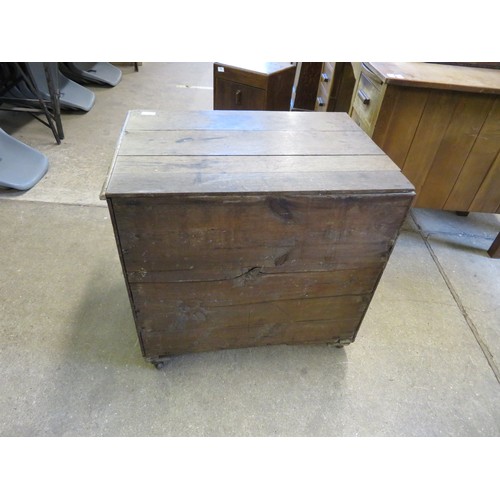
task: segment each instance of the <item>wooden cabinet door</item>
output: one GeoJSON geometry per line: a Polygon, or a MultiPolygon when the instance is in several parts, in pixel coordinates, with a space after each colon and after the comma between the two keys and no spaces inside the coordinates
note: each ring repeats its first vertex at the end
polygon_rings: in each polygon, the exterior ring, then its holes
{"type": "Polygon", "coordinates": [[[215,83],[214,109],[221,110],[262,110],[266,109],[266,90],[226,80],[220,79],[215,83]]]}

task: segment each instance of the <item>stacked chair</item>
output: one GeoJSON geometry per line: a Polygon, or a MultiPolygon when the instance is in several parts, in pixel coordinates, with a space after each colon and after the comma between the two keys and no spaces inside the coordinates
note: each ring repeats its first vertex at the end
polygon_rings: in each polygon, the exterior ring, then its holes
{"type": "Polygon", "coordinates": [[[121,81],[122,73],[120,69],[107,62],[67,62],[65,63],[60,63],[59,66],[61,72],[71,79],[83,84],[94,84],[110,86],[114,87],[121,81]]]}
{"type": "Polygon", "coordinates": [[[0,129],[0,186],[20,190],[27,190],[34,186],[45,174],[48,169],[48,158],[40,152],[21,142],[0,129]]]}
{"type": "MultiPolygon", "coordinates": [[[[0,110],[13,111],[27,111],[51,129],[58,145],[64,137],[60,114],[62,110],[77,112],[88,112],[95,104],[95,93],[83,86],[89,84],[96,85],[115,86],[121,81],[122,75],[121,71],[109,63],[78,63],[36,62],[16,63],[0,63],[0,110]],[[45,120],[38,116],[45,115],[45,120]]],[[[20,190],[30,189],[44,176],[48,168],[48,160],[45,155],[12,137],[0,128],[0,186],[20,190]]]]}

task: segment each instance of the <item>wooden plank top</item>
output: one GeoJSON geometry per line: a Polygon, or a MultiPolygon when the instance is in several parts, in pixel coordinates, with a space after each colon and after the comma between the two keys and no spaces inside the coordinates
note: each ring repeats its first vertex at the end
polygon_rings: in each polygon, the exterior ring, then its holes
{"type": "Polygon", "coordinates": [[[368,62],[362,64],[382,81],[395,85],[420,87],[495,94],[500,94],[500,70],[483,68],[430,63],[368,62]]]}
{"type": "Polygon", "coordinates": [[[397,167],[369,137],[344,113],[311,113],[268,111],[182,111],[176,112],[136,110],[129,112],[121,134],[114,160],[100,197],[172,194],[216,194],[305,192],[310,193],[342,193],[413,192],[414,188],[397,167]]]}

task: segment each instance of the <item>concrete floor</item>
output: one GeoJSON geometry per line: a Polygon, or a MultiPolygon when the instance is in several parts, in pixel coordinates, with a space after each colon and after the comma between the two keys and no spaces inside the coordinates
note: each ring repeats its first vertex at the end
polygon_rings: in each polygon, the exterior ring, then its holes
{"type": "Polygon", "coordinates": [[[137,74],[131,66],[122,66],[123,80],[116,88],[94,88],[97,103],[89,113],[64,113],[65,140],[58,147],[49,129],[27,115],[0,112],[0,128],[47,154],[50,164],[49,172],[30,192],[0,191],[1,280],[0,285],[0,436],[498,436],[500,432],[500,260],[490,259],[485,252],[500,229],[500,217],[490,214],[471,214],[466,218],[435,210],[411,210],[355,343],[342,351],[328,346],[282,346],[177,356],[160,372],[141,358],[107,208],[99,196],[127,109],[212,109],[212,67],[211,63],[144,63],[137,74]]]}

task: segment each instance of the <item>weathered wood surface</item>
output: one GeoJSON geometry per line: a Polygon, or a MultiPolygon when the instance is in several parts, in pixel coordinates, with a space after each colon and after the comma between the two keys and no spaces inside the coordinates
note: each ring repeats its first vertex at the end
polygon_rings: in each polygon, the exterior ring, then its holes
{"type": "Polygon", "coordinates": [[[415,192],[396,166],[345,114],[328,113],[230,112],[218,111],[171,115],[130,113],[105,193],[108,201],[143,354],[150,359],[187,352],[272,344],[353,341],[363,319],[415,192]]]}
{"type": "Polygon", "coordinates": [[[246,131],[230,130],[206,131],[194,130],[190,131],[178,130],[135,131],[126,135],[122,141],[120,152],[120,156],[149,156],[154,155],[177,156],[192,156],[196,155],[217,156],[243,156],[247,155],[264,156],[327,155],[366,155],[381,154],[379,147],[370,140],[362,130],[346,131],[305,131],[260,130],[246,131]]]}
{"type": "Polygon", "coordinates": [[[276,111],[251,111],[221,110],[195,111],[131,110],[128,115],[125,127],[128,134],[133,131],[162,130],[225,130],[250,131],[255,130],[334,131],[354,131],[359,129],[346,113],[329,113],[319,118],[309,113],[295,113],[276,111]]]}
{"type": "Polygon", "coordinates": [[[290,345],[297,344],[338,343],[343,340],[348,342],[353,340],[361,322],[360,317],[354,319],[348,318],[335,321],[315,321],[288,323],[273,323],[269,322],[249,328],[245,326],[208,328],[202,327],[190,330],[182,330],[176,335],[169,335],[164,331],[156,331],[141,335],[141,346],[146,357],[151,358],[183,354],[187,353],[260,346],[286,344],[290,345]]]}
{"type": "Polygon", "coordinates": [[[112,181],[108,187],[108,194],[119,196],[168,193],[172,194],[193,193],[258,193],[301,192],[305,193],[331,191],[338,193],[347,193],[355,191],[370,193],[411,191],[411,186],[391,160],[382,154],[361,156],[239,156],[237,163],[231,156],[193,156],[185,157],[159,156],[135,157],[121,156],[117,158],[112,181]]]}
{"type": "Polygon", "coordinates": [[[306,272],[353,268],[362,265],[378,265],[386,260],[399,226],[407,211],[409,197],[404,195],[334,196],[289,195],[285,197],[260,196],[235,196],[187,197],[116,199],[113,203],[123,254],[130,281],[159,272],[167,279],[170,272],[177,277],[182,270],[200,279],[231,278],[257,267],[269,272],[306,272]]]}
{"type": "Polygon", "coordinates": [[[319,116],[313,113],[260,112],[253,111],[173,112],[132,111],[129,115],[109,177],[103,189],[103,196],[126,196],[135,194],[245,192],[349,192],[359,190],[367,192],[412,191],[413,187],[400,172],[399,168],[373,143],[345,113],[323,113],[319,116]]]}

